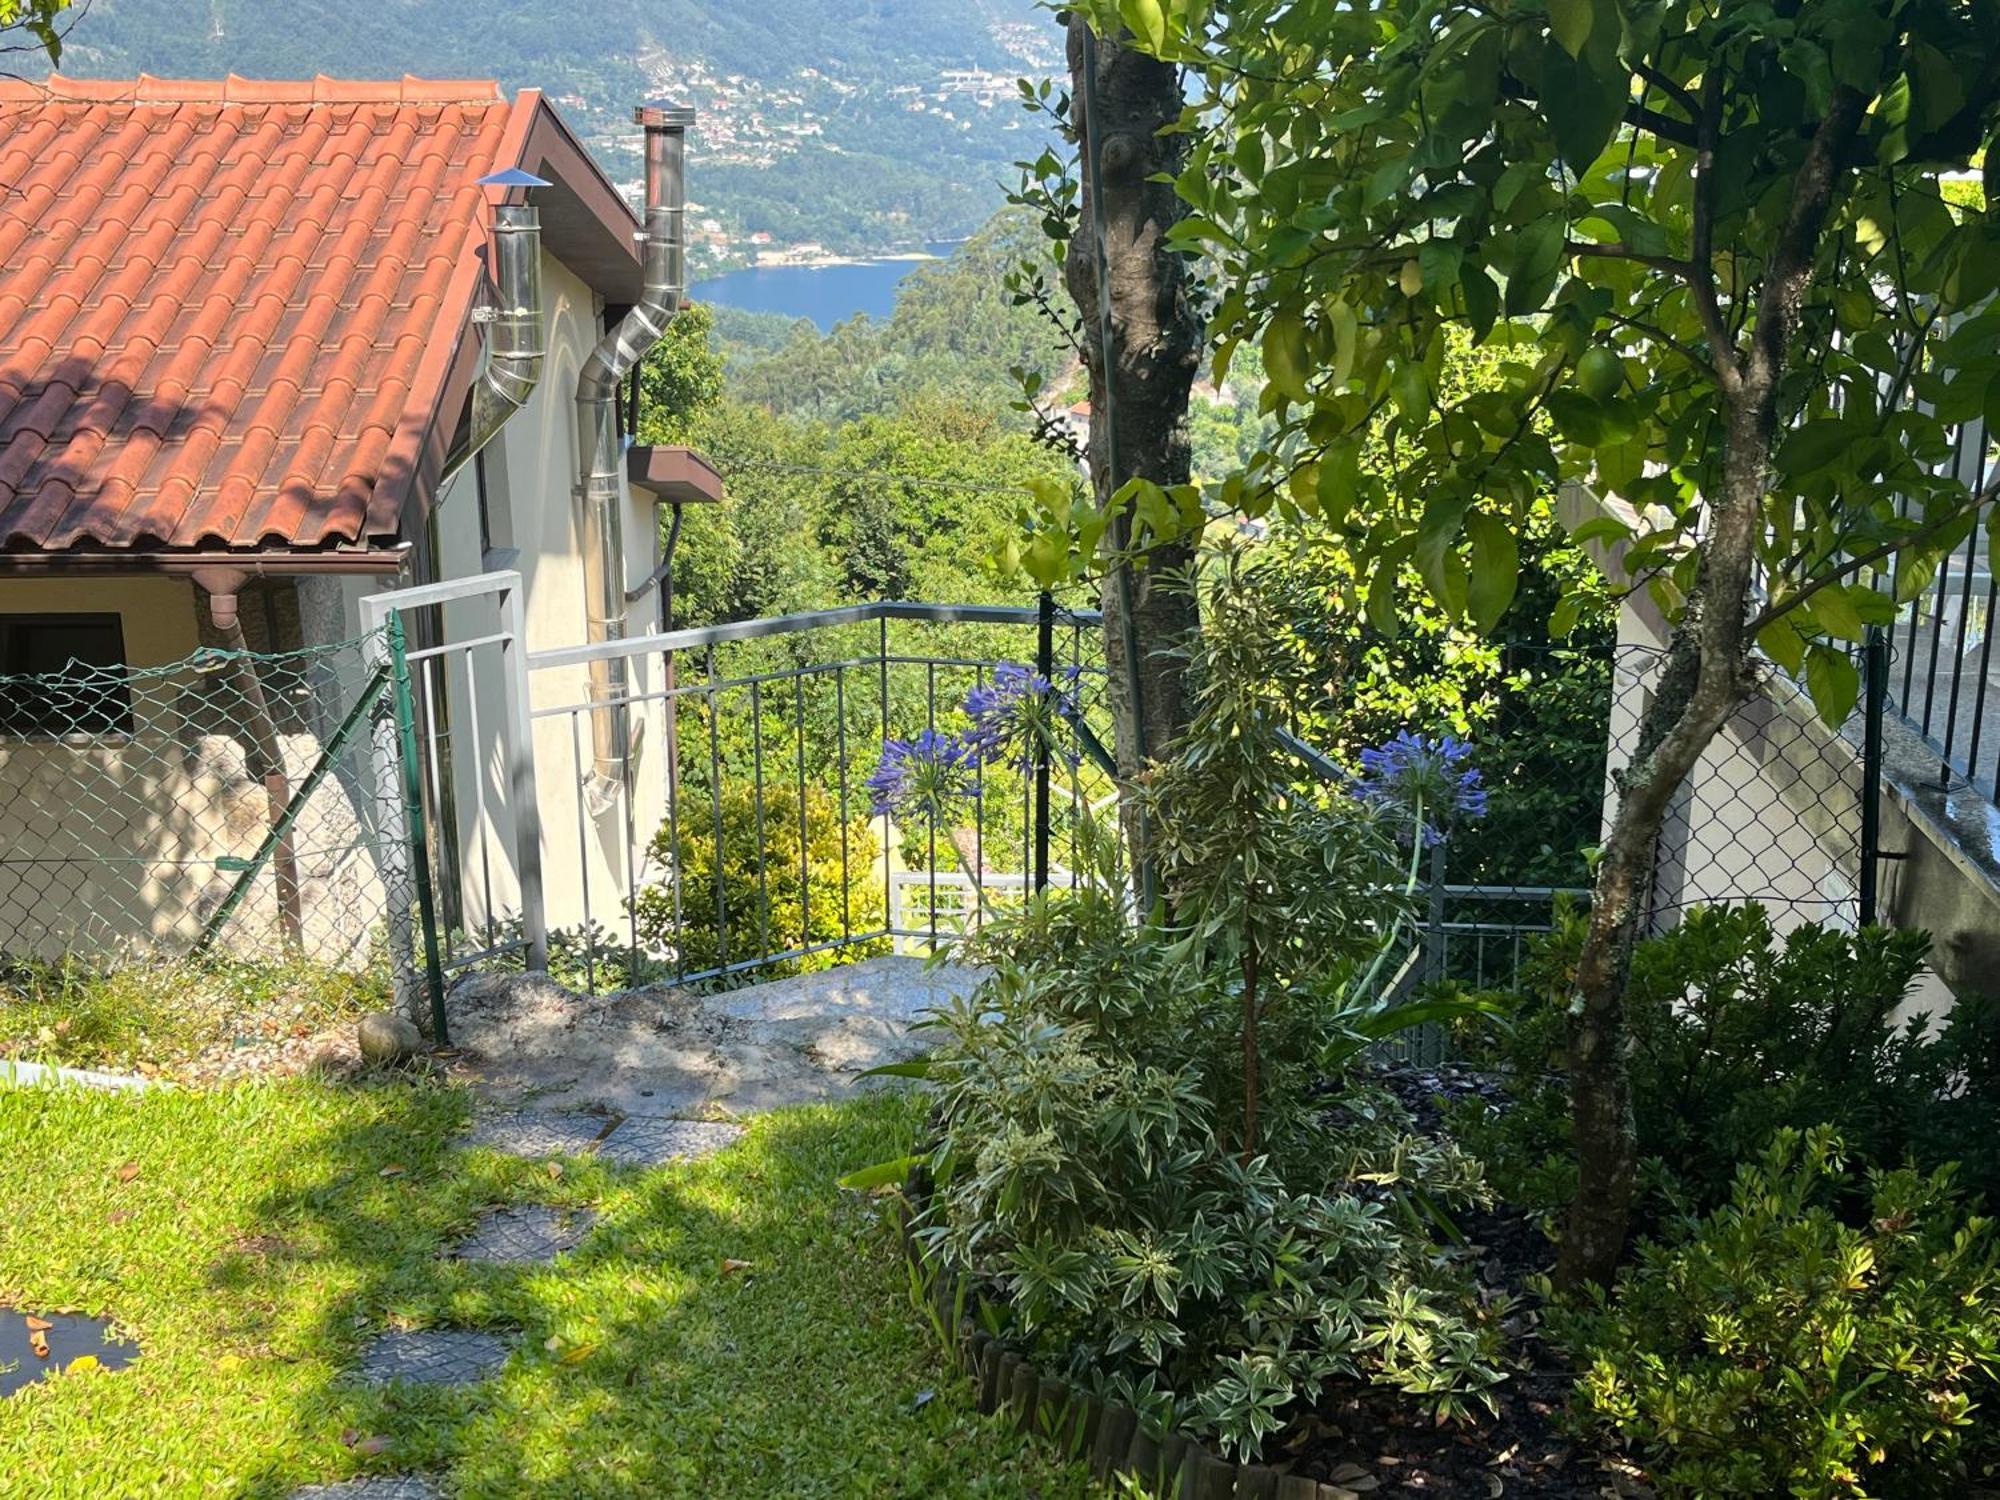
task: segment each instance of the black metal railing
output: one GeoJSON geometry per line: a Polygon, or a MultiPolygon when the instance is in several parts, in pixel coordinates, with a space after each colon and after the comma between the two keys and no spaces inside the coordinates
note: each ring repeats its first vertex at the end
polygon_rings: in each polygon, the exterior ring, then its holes
{"type": "Polygon", "coordinates": [[[1101,754],[1110,732],[1095,613],[1057,608],[890,602],[766,618],[537,655],[531,662],[538,682],[612,652],[633,661],[632,688],[608,705],[585,697],[536,705],[535,720],[554,728],[561,778],[575,783],[574,807],[552,813],[545,865],[574,877],[550,895],[556,961],[589,990],[658,981],[693,984],[793,972],[898,949],[927,951],[946,936],[1044,883],[1070,880],[1081,810],[1114,794],[1101,754]],[[966,696],[1011,662],[1058,680],[1076,704],[1069,754],[1017,764],[983,762],[967,766],[961,810],[951,817],[881,813],[867,783],[887,743],[964,729],[966,696]],[[664,742],[663,751],[621,750],[616,813],[592,808],[592,715],[620,706],[664,742]]]}
{"type": "MultiPolygon", "coordinates": [[[[1890,637],[1894,656],[1887,687],[1889,709],[1937,753],[1940,785],[1960,777],[1989,801],[2000,803],[2000,691],[1996,691],[1993,630],[2000,587],[1992,565],[1991,534],[1982,515],[1961,544],[1939,560],[1935,576],[1905,605],[1890,637]]],[[[1957,427],[1950,464],[1976,493],[1989,483],[1999,467],[1986,422],[1980,420],[1957,427]]],[[[1893,574],[1877,580],[1886,591],[1896,587],[1893,574]]]]}
{"type": "MultiPolygon", "coordinates": [[[[531,656],[541,786],[571,785],[571,807],[543,806],[552,969],[594,993],[644,983],[711,984],[779,976],[893,951],[925,953],[1041,884],[1070,884],[1083,860],[1077,835],[1086,810],[1115,821],[1111,719],[1097,613],[1056,607],[957,606],[894,602],[759,619],[531,656]],[[967,768],[967,794],[951,812],[878,810],[867,781],[888,742],[965,729],[967,693],[992,682],[1001,663],[1029,665],[1075,700],[1060,747],[1022,762],[989,760],[967,768]],[[633,725],[604,793],[592,717],[622,706],[633,725]],[[591,699],[578,669],[614,652],[628,658],[628,690],[612,703],[591,699]]],[[[1556,891],[1544,885],[1446,884],[1452,873],[1440,859],[1426,871],[1436,889],[1395,966],[1405,988],[1440,979],[1479,984],[1510,983],[1532,935],[1547,928],[1556,891]]],[[[1336,762],[1293,736],[1301,785],[1345,778],[1336,762]]]]}

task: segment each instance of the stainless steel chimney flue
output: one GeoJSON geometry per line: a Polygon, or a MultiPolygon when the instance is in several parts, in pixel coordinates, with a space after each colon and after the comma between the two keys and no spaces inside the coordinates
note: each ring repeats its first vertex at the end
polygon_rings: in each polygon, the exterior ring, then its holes
{"type": "MultiPolygon", "coordinates": [[[[661,338],[682,304],[685,286],[685,142],[696,112],[684,106],[648,105],[633,112],[645,133],[645,202],[642,232],[642,289],[639,301],[604,335],[584,362],[577,383],[579,478],[576,495],[583,561],[587,643],[621,640],[626,633],[625,569],[621,509],[625,489],[624,456],[617,428],[617,403],[622,380],[661,338]]],[[[623,783],[630,745],[627,662],[622,658],[591,663],[589,670],[593,761],[586,788],[592,807],[600,812],[611,804],[623,783]]]]}
{"type": "Polygon", "coordinates": [[[516,168],[479,178],[480,185],[523,190],[523,201],[496,204],[491,228],[495,250],[493,276],[499,305],[482,309],[474,316],[490,323],[486,364],[472,391],[468,421],[446,458],[439,488],[496,435],[507,420],[524,405],[540,380],[546,353],[541,276],[539,211],[525,198],[525,190],[549,185],[545,180],[516,168]]]}

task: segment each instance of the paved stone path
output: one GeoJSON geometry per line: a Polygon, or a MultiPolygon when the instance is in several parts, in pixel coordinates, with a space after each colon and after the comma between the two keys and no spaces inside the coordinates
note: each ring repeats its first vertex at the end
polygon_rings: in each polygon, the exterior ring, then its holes
{"type": "Polygon", "coordinates": [[[892,955],[707,997],[660,985],[592,998],[575,996],[541,974],[470,974],[452,987],[447,1003],[451,1035],[462,1056],[458,1071],[496,1108],[603,1111],[615,1114],[693,1119],[847,1096],[872,1085],[860,1075],[881,1064],[921,1055],[928,1042],[911,1024],[975,983],[977,972],[948,966],[932,970],[915,957],[892,955]]]}
{"type": "MultiPolygon", "coordinates": [[[[756,1110],[850,1094],[865,1085],[865,1069],[922,1053],[909,1023],[968,987],[975,977],[964,970],[926,971],[918,960],[891,957],[707,998],[656,988],[595,1000],[580,999],[538,975],[474,976],[453,991],[451,1026],[468,1059],[467,1075],[490,1106],[478,1112],[462,1143],[531,1159],[593,1154],[615,1167],[648,1169],[721,1151],[744,1134],[739,1124],[692,1118],[718,1109],[756,1110]]],[[[357,1375],[368,1383],[467,1384],[490,1377],[510,1356],[509,1340],[489,1331],[442,1328],[381,1333],[364,1348],[357,1375]]],[[[493,1207],[445,1255],[474,1264],[546,1264],[581,1244],[597,1223],[594,1212],[520,1203],[493,1207]]],[[[442,1490],[424,1475],[398,1475],[311,1486],[293,1492],[293,1500],[440,1500],[442,1490]]]]}
{"type": "Polygon", "coordinates": [[[623,1120],[597,1147],[597,1156],[616,1165],[654,1168],[675,1160],[699,1158],[723,1149],[742,1136],[744,1128],[734,1124],[638,1117],[623,1120]]]}
{"type": "Polygon", "coordinates": [[[293,1492],[293,1500],[442,1500],[442,1492],[434,1482],[420,1476],[405,1475],[357,1479],[331,1484],[307,1486],[293,1492]]]}
{"type": "Polygon", "coordinates": [[[570,1212],[532,1204],[515,1207],[501,1207],[484,1215],[470,1235],[448,1250],[450,1257],[469,1262],[491,1264],[534,1264],[551,1262],[580,1243],[597,1221],[594,1213],[586,1209],[570,1212]]]}
{"type": "Polygon", "coordinates": [[[497,1335],[475,1330],[442,1328],[419,1331],[389,1331],[375,1337],[363,1350],[358,1374],[369,1384],[385,1384],[395,1381],[426,1385],[453,1385],[475,1383],[495,1371],[508,1358],[509,1344],[497,1335]]]}

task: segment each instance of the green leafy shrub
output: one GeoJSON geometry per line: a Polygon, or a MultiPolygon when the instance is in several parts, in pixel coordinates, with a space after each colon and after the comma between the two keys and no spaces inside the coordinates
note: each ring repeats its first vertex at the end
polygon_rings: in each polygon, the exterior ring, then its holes
{"type": "Polygon", "coordinates": [[[999,918],[975,946],[992,977],[942,1020],[946,1038],[931,1059],[942,1136],[933,1158],[937,1186],[923,1234],[948,1274],[969,1274],[1009,1311],[1012,1331],[1055,1367],[1108,1386],[1163,1424],[1187,1424],[1247,1456],[1332,1377],[1401,1386],[1451,1413],[1496,1381],[1497,1327],[1429,1236],[1426,1213],[1482,1197],[1477,1164],[1447,1144],[1418,1136],[1388,1093],[1350,1078],[1334,1097],[1313,1100],[1302,1083],[1319,1072],[1288,1064],[1322,1056],[1338,1067],[1384,1027],[1376,1011],[1295,1005],[1265,1033],[1267,1073],[1261,1155],[1243,1160],[1233,1041],[1226,1021],[1239,997],[1227,973],[1191,960],[1176,933],[1128,920],[1112,887],[1099,884],[1073,896],[1034,899],[1020,916],[999,918]]]}
{"type": "Polygon", "coordinates": [[[1739,1171],[1726,1204],[1667,1243],[1646,1244],[1611,1296],[1555,1318],[1552,1327],[1585,1369],[1573,1402],[1582,1422],[1639,1449],[1667,1497],[1901,1497],[1964,1493],[1964,1456],[1979,1424],[1991,1421],[2000,1359],[2000,1244],[1989,1221],[1967,1215],[1946,1169],[1926,1178],[1910,1170],[1868,1174],[1866,1225],[1844,1224],[1833,1208],[1858,1186],[1844,1177],[1837,1134],[1824,1128],[1780,1131],[1757,1162],[1739,1171]]]}
{"type": "MultiPolygon", "coordinates": [[[[2000,1128],[2000,1090],[1988,1069],[2000,1042],[1993,1006],[1971,1003],[1956,1010],[1940,1033],[1926,1033],[1926,1018],[1894,1019],[1924,963],[1927,935],[1878,927],[1851,933],[1809,924],[1778,940],[1761,905],[1692,910],[1678,929],[1636,946],[1625,1000],[1633,1043],[1632,1098],[1639,1143],[1659,1189],[1701,1210],[1726,1196],[1737,1164],[1757,1155],[1778,1128],[1833,1125],[1859,1161],[1893,1167],[1912,1156],[1928,1167],[1971,1153],[1965,1183],[1981,1193],[2000,1187],[1990,1168],[2000,1151],[1987,1143],[2000,1128]]],[[[1542,1162],[1567,1150],[1566,1082],[1562,1074],[1569,967],[1581,923],[1562,914],[1510,1001],[1513,1029],[1481,1040],[1484,1058],[1510,1076],[1512,1099],[1506,1105],[1460,1104],[1452,1112],[1453,1127],[1492,1164],[1503,1191],[1541,1208],[1560,1200],[1566,1178],[1542,1162]]]]}
{"type": "MultiPolygon", "coordinates": [[[[662,827],[648,848],[655,869],[681,871],[678,909],[670,881],[646,885],[635,900],[640,937],[657,951],[678,953],[681,972],[699,971],[837,941],[847,934],[879,930],[884,924],[884,893],[878,842],[867,818],[851,818],[843,829],[837,799],[813,785],[805,787],[802,818],[799,789],[782,783],[766,783],[760,796],[752,782],[727,779],[719,791],[722,860],[718,869],[714,811],[696,799],[684,799],[678,839],[671,824],[662,827]]],[[[760,971],[771,977],[814,971],[859,956],[890,951],[887,939],[881,939],[779,961],[760,971]]]]}
{"type": "Polygon", "coordinates": [[[1298,790],[1285,772],[1259,658],[1268,623],[1226,570],[1209,610],[1192,729],[1149,777],[1145,796],[1164,900],[1150,916],[1135,914],[1116,836],[1088,824],[1079,832],[1088,878],[1077,892],[1046,895],[993,922],[968,945],[991,976],[939,1020],[944,1039],[931,1058],[940,1138],[929,1158],[935,1186],[918,1232],[942,1275],[968,1280],[1042,1365],[1113,1392],[1161,1426],[1186,1426],[1247,1457],[1335,1379],[1399,1387],[1444,1416],[1461,1413],[1498,1380],[1499,1298],[1486,1304],[1432,1237],[1436,1215],[1484,1198],[1478,1165],[1448,1143],[1417,1134],[1404,1110],[1355,1066],[1372,1039],[1447,1013],[1427,1003],[1384,1010],[1373,993],[1410,907],[1391,813],[1347,796],[1298,790]]]}

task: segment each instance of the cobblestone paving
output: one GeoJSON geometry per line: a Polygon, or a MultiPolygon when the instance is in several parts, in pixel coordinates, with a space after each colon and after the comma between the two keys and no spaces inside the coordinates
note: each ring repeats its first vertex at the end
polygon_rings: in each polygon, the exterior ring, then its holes
{"type": "Polygon", "coordinates": [[[587,1235],[597,1218],[590,1210],[564,1210],[533,1204],[499,1208],[485,1214],[471,1233],[448,1252],[459,1260],[491,1264],[547,1263],[576,1246],[587,1235]]]}
{"type": "Polygon", "coordinates": [[[338,1483],[308,1486],[292,1492],[292,1500],[442,1500],[442,1492],[435,1483],[423,1477],[406,1475],[362,1478],[338,1483]]]}
{"type": "Polygon", "coordinates": [[[584,1154],[603,1132],[607,1122],[603,1116],[564,1111],[512,1110],[476,1116],[467,1143],[527,1158],[584,1154]]]}
{"type": "Polygon", "coordinates": [[[362,1379],[376,1385],[398,1380],[416,1384],[443,1385],[469,1384],[484,1379],[503,1363],[509,1351],[507,1343],[491,1333],[460,1329],[437,1329],[413,1332],[391,1331],[378,1336],[363,1349],[359,1370],[362,1379]]]}
{"type": "Polygon", "coordinates": [[[598,1147],[599,1157],[620,1166],[656,1167],[672,1160],[705,1156],[729,1146],[745,1132],[741,1126],[731,1124],[639,1117],[624,1119],[598,1147]]]}

